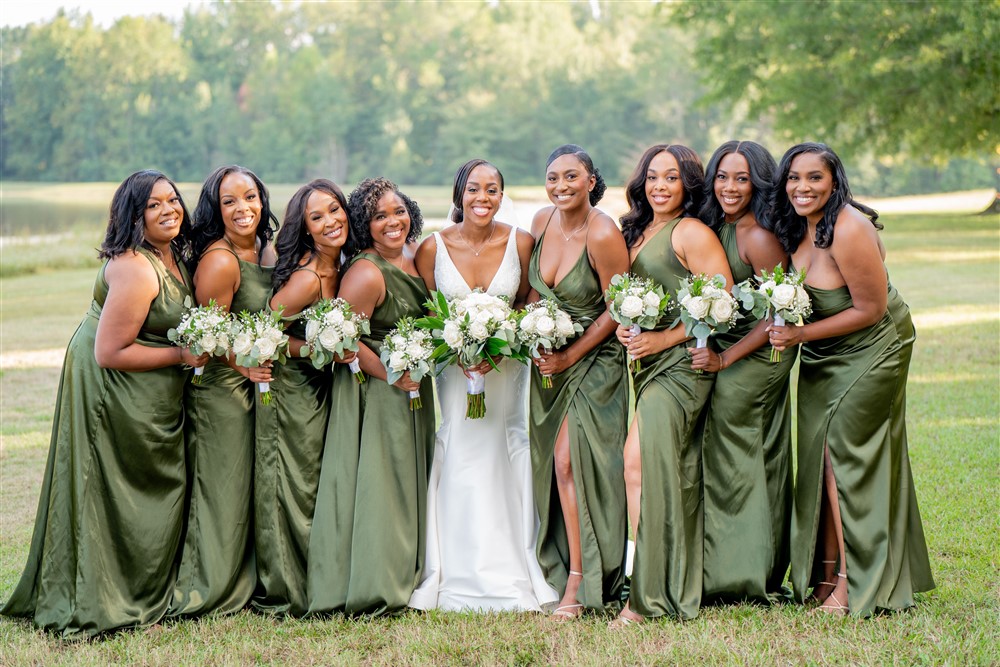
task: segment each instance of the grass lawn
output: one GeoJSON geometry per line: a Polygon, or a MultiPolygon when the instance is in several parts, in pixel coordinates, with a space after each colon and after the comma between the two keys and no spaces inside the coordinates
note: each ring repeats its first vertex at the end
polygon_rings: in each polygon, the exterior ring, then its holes
{"type": "MultiPolygon", "coordinates": [[[[1000,558],[998,490],[1000,486],[998,343],[1000,336],[1000,231],[996,215],[884,215],[890,277],[911,305],[919,334],[909,380],[909,445],[918,496],[938,589],[921,597],[915,610],[866,620],[813,617],[792,604],[768,608],[745,605],[706,608],[693,622],[655,621],[613,635],[606,630],[606,618],[588,617],[577,623],[553,624],[538,615],[411,613],[392,619],[277,620],[246,611],[230,617],[167,624],[148,632],[123,632],[92,642],[66,642],[37,631],[28,623],[0,618],[0,665],[41,664],[427,664],[671,664],[701,661],[711,664],[999,664],[1000,558]]],[[[93,268],[63,268],[40,273],[17,275],[0,280],[0,599],[8,598],[25,562],[46,452],[62,349],[88,306],[94,275],[93,268]]]]}

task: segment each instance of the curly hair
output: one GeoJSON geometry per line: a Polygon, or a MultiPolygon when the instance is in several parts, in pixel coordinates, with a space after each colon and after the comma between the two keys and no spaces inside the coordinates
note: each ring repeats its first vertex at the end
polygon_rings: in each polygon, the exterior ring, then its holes
{"type": "Polygon", "coordinates": [[[300,264],[303,257],[308,253],[310,261],[316,254],[314,243],[306,222],[307,206],[310,196],[315,192],[323,192],[335,198],[348,216],[348,230],[351,226],[346,197],[339,186],[327,179],[316,179],[298,189],[288,202],[282,224],[276,236],[275,247],[278,257],[272,277],[272,286],[275,293],[288,281],[292,273],[300,264]]]}
{"type": "MultiPolygon", "coordinates": [[[[194,213],[193,260],[195,266],[207,247],[224,236],[225,228],[222,218],[220,200],[220,189],[223,179],[232,172],[246,175],[254,182],[260,196],[261,206],[261,217],[256,230],[256,236],[260,241],[262,251],[272,239],[278,227],[278,219],[271,210],[268,190],[263,183],[252,171],[237,165],[231,165],[218,168],[211,173],[203,184],[194,213]]],[[[258,258],[258,264],[265,253],[260,252],[258,258]]]]}
{"type": "Polygon", "coordinates": [[[677,160],[683,188],[683,214],[688,217],[698,217],[704,195],[704,171],[698,155],[690,148],[677,144],[658,144],[651,147],[644,152],[625,188],[626,199],[630,208],[620,219],[621,228],[628,247],[633,247],[642,241],[644,232],[653,218],[653,211],[645,192],[645,184],[648,170],[653,159],[662,152],[668,152],[677,160]]]}
{"type": "Polygon", "coordinates": [[[499,178],[501,192],[504,188],[504,182],[503,175],[497,167],[484,159],[476,158],[469,161],[462,165],[456,173],[454,181],[452,197],[452,203],[454,207],[450,217],[451,221],[457,223],[462,222],[464,217],[463,206],[463,199],[465,190],[472,171],[477,167],[485,165],[495,170],[499,178]]]}
{"type": "Polygon", "coordinates": [[[589,192],[589,199],[591,206],[596,206],[603,197],[607,187],[603,177],[595,166],[592,159],[586,151],[580,146],[573,144],[565,144],[553,150],[548,157],[546,163],[546,167],[550,166],[553,161],[564,155],[573,155],[583,164],[589,175],[594,176],[595,180],[595,187],[589,192]]]}
{"type": "Polygon", "coordinates": [[[148,201],[155,184],[162,180],[170,184],[178,198],[183,214],[178,235],[171,242],[172,249],[183,262],[191,258],[192,252],[192,228],[191,217],[176,184],[160,171],[149,169],[136,172],[127,177],[115,191],[109,209],[109,219],[104,240],[98,252],[98,258],[105,259],[117,257],[127,250],[136,250],[141,246],[160,256],[159,251],[145,240],[145,212],[148,201]]]}
{"type": "Polygon", "coordinates": [[[379,200],[388,192],[394,192],[403,202],[410,216],[410,229],[405,241],[413,242],[420,238],[423,224],[422,214],[417,203],[402,192],[395,183],[383,177],[364,179],[348,196],[348,208],[350,224],[350,236],[345,247],[345,256],[352,257],[363,250],[372,247],[373,241],[370,229],[370,223],[375,214],[379,200]]]}
{"type": "Polygon", "coordinates": [[[728,155],[734,153],[742,155],[747,161],[752,190],[749,208],[760,226],[769,230],[770,198],[776,164],[770,153],[761,145],[752,141],[740,141],[733,140],[723,143],[715,152],[707,164],[704,185],[703,202],[698,217],[717,233],[725,223],[723,209],[714,193],[715,181],[721,161],[728,155]]]}
{"type": "Polygon", "coordinates": [[[805,142],[791,147],[783,156],[778,166],[774,186],[771,193],[770,228],[789,255],[796,250],[807,232],[808,220],[796,213],[787,195],[786,189],[790,168],[794,159],[801,154],[818,154],[833,177],[833,191],[823,208],[823,215],[817,226],[814,244],[818,248],[828,248],[833,240],[835,223],[840,212],[848,205],[855,207],[869,218],[875,228],[880,230],[884,227],[877,222],[878,214],[875,210],[858,202],[853,198],[842,162],[833,150],[823,143],[805,142]]]}

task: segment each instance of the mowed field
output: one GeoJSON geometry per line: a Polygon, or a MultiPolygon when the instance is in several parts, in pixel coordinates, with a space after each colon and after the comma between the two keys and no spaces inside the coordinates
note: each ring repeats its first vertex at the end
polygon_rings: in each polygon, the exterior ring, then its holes
{"type": "MultiPolygon", "coordinates": [[[[979,192],[973,200],[889,200],[873,203],[882,210],[891,279],[911,306],[918,333],[908,390],[909,449],[937,590],[922,596],[915,610],[863,620],[812,616],[796,605],[766,607],[739,605],[706,608],[693,622],[657,621],[610,634],[605,617],[589,616],[576,623],[555,624],[536,614],[409,613],[391,619],[355,620],[345,618],[281,620],[246,611],[234,616],[164,624],[149,631],[122,632],[90,642],[68,642],[37,631],[27,622],[0,619],[0,665],[213,664],[580,664],[589,665],[706,663],[711,664],[1000,664],[1000,538],[1000,374],[1000,219],[971,213],[985,203],[979,192]]],[[[0,245],[0,265],[35,259],[36,268],[0,274],[0,601],[9,597],[26,559],[47,449],[62,350],[89,305],[96,264],[84,254],[100,242],[93,234],[62,260],[58,248],[45,244],[0,245]]],[[[427,188],[436,215],[443,217],[450,191],[427,188]]],[[[545,197],[538,189],[522,192],[524,202],[545,197]]],[[[620,207],[620,190],[613,194],[608,209],[620,207]]]]}

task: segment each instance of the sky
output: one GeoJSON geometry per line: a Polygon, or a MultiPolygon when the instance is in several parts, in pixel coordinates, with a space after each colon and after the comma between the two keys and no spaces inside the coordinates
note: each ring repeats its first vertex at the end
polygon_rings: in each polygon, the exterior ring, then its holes
{"type": "Polygon", "coordinates": [[[82,0],[10,0],[0,3],[0,26],[19,26],[46,21],[52,18],[60,7],[67,10],[78,9],[83,13],[90,12],[96,23],[105,27],[109,26],[118,18],[125,15],[161,14],[173,18],[181,18],[185,7],[208,4],[207,0],[92,0],[88,1],[82,0]]]}

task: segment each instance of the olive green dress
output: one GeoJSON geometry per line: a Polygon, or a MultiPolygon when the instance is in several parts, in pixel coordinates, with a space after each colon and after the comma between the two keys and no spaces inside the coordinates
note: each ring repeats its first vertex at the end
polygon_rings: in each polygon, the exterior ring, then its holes
{"type": "MultiPolygon", "coordinates": [[[[404,609],[421,578],[425,546],[427,482],[434,441],[435,418],[432,379],[428,375],[421,382],[422,409],[410,410],[408,393],[372,376],[359,385],[346,364],[334,365],[330,414],[308,554],[307,584],[310,613],[382,614],[404,609]]],[[[360,340],[378,355],[385,337],[403,316],[422,317],[429,294],[422,279],[405,273],[376,254],[363,252],[350,262],[371,261],[384,275],[386,297],[370,316],[371,333],[360,340]]]]}
{"type": "MultiPolygon", "coordinates": [[[[315,369],[310,359],[290,356],[286,363],[274,365],[271,388],[274,398],[271,404],[256,406],[256,452],[254,468],[254,536],[258,586],[251,601],[254,607],[264,611],[298,616],[307,612],[306,585],[306,558],[314,510],[330,404],[331,366],[315,369]]],[[[305,340],[305,323],[300,313],[284,319],[290,324],[286,330],[288,335],[305,340]]]]}
{"type": "MultiPolygon", "coordinates": [[[[613,335],[563,372],[552,377],[552,388],[542,388],[540,374],[533,365],[531,374],[529,428],[534,496],[540,520],[537,548],[538,561],[549,585],[564,592],[569,571],[569,549],[554,471],[554,452],[557,435],[564,420],[568,422],[571,462],[577,497],[583,568],[583,579],[576,599],[587,608],[600,611],[619,600],[624,580],[624,557],[627,533],[623,448],[627,430],[628,404],[628,381],[624,348],[613,335]]],[[[529,282],[541,297],[551,299],[585,328],[607,310],[598,276],[588,261],[586,244],[576,264],[556,285],[549,287],[540,276],[539,261],[545,237],[544,231],[534,249],[529,264],[529,282]]]]}
{"type": "MultiPolygon", "coordinates": [[[[67,636],[92,636],[115,628],[152,625],[163,617],[171,598],[184,515],[185,475],[182,400],[185,382],[189,375],[178,365],[142,372],[129,372],[100,368],[94,352],[98,323],[109,289],[104,277],[105,264],[97,276],[91,308],[68,344],[58,392],[49,451],[27,564],[18,585],[0,613],[33,618],[37,626],[67,636]]],[[[159,278],[159,293],[152,302],[135,342],[148,347],[168,347],[167,330],[177,325],[185,309],[184,300],[191,295],[190,278],[182,265],[183,283],[177,280],[154,254],[142,248],[159,278]]]]}
{"type": "MultiPolygon", "coordinates": [[[[699,417],[708,400],[715,377],[712,373],[698,373],[692,369],[686,342],[642,359],[641,369],[634,374],[634,380],[640,447],[642,487],[629,605],[631,610],[646,617],[671,616],[689,620],[698,614],[702,596],[703,539],[702,470],[701,441],[696,432],[699,417]]],[[[683,279],[690,275],[675,254],[670,240],[679,218],[670,222],[650,239],[633,260],[632,273],[657,281],[668,294],[675,295],[683,279]]],[[[675,300],[661,319],[657,329],[668,328],[679,316],[675,300]]]]}
{"type": "MultiPolygon", "coordinates": [[[[184,400],[187,417],[185,432],[187,444],[190,485],[188,517],[177,583],[169,614],[189,616],[210,613],[234,613],[246,606],[256,585],[251,519],[255,408],[258,403],[255,384],[221,360],[215,357],[206,366],[200,384],[189,384],[184,400]]],[[[230,306],[230,312],[258,312],[265,308],[270,294],[272,267],[264,267],[238,258],[241,281],[230,306]]],[[[233,252],[228,248],[214,248],[206,252],[233,252]]]]}
{"type": "MultiPolygon", "coordinates": [[[[710,401],[703,414],[704,526],[704,597],[734,600],[750,598],[766,602],[768,594],[779,592],[788,569],[792,495],[790,375],[798,350],[786,350],[777,364],[770,361],[771,346],[766,344],[717,374],[710,401]]],[[[735,282],[741,282],[753,276],[753,268],[741,259],[737,243],[735,224],[724,224],[719,233],[735,282]]],[[[757,320],[748,315],[727,332],[712,336],[717,349],[726,350],[755,328],[757,320]]]]}
{"type": "MultiPolygon", "coordinates": [[[[867,617],[879,609],[901,609],[914,605],[914,593],[931,590],[934,586],[909,463],[905,427],[905,387],[915,334],[907,305],[890,284],[887,311],[878,323],[848,334],[809,342],[802,346],[799,382],[797,465],[792,541],[792,579],[797,599],[802,602],[810,587],[821,579],[822,569],[816,550],[821,501],[824,445],[828,448],[836,480],[845,547],[850,613],[867,617]]],[[[847,286],[829,290],[806,286],[812,300],[811,322],[835,315],[853,305],[847,286]]]]}

